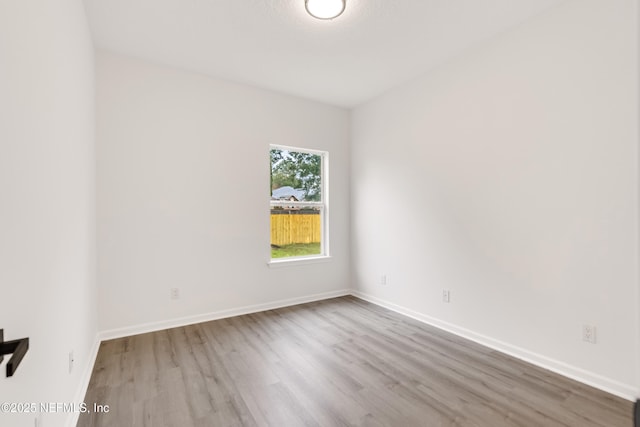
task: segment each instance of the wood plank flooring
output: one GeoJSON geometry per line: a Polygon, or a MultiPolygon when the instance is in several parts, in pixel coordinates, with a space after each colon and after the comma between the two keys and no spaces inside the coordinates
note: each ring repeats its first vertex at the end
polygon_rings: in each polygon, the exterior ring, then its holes
{"type": "Polygon", "coordinates": [[[112,427],[311,426],[462,426],[485,427],[520,426],[632,427],[633,403],[629,402],[353,297],[334,299],[107,341],[101,345],[85,401],[91,409],[94,403],[109,406],[109,413],[81,414],[78,426],[112,427]]]}

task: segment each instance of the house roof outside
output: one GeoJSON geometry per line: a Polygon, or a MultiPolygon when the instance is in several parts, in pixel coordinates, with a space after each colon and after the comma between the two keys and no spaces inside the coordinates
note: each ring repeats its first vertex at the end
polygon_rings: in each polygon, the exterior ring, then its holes
{"type": "Polygon", "coordinates": [[[289,186],[284,186],[279,188],[272,190],[272,200],[291,200],[291,197],[294,197],[296,201],[303,201],[305,197],[305,191],[300,189],[295,189],[289,186]]]}

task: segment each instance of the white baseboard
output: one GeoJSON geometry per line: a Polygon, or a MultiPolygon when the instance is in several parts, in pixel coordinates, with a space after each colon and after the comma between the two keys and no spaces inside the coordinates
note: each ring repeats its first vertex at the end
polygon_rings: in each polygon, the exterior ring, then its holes
{"type": "MultiPolygon", "coordinates": [[[[95,364],[101,342],[100,338],[100,334],[97,334],[92,347],[89,353],[80,379],[80,383],[73,400],[74,403],[82,403],[84,401],[95,364]]],[[[79,412],[71,412],[65,425],[68,427],[76,427],[80,414],[79,412]]]]}
{"type": "Polygon", "coordinates": [[[269,310],[300,304],[349,295],[351,294],[351,290],[347,289],[340,290],[287,299],[224,310],[162,321],[146,323],[133,326],[103,331],[99,335],[101,341],[129,336],[199,323],[269,310]]]}
{"type": "Polygon", "coordinates": [[[619,382],[568,364],[492,338],[429,316],[353,289],[351,295],[409,317],[501,352],[556,373],[612,394],[627,400],[634,402],[638,395],[638,390],[632,385],[619,382]]]}

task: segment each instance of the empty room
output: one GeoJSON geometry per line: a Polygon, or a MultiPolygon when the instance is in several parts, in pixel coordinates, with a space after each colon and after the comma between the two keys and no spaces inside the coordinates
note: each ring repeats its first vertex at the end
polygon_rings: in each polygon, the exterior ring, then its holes
{"type": "Polygon", "coordinates": [[[0,427],[453,426],[486,427],[639,427],[640,369],[640,150],[640,0],[0,0],[0,427]]]}

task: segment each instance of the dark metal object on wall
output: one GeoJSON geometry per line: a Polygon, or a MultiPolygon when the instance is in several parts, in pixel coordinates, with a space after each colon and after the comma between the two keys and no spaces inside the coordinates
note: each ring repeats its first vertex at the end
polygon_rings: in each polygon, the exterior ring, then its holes
{"type": "Polygon", "coordinates": [[[25,338],[4,342],[4,333],[3,329],[0,329],[0,363],[4,360],[4,356],[10,354],[12,355],[6,366],[6,377],[12,377],[27,351],[29,347],[29,338],[25,338]]]}

